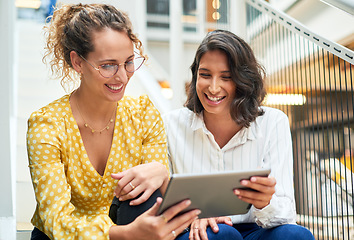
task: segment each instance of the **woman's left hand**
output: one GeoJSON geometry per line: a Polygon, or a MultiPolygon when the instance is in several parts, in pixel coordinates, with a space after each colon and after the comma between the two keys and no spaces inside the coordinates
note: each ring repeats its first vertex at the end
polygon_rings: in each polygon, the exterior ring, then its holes
{"type": "Polygon", "coordinates": [[[143,193],[140,197],[131,201],[129,205],[138,205],[144,202],[151,196],[153,192],[159,188],[163,195],[168,183],[168,171],[164,165],[160,163],[156,162],[150,162],[152,163],[142,164],[134,167],[122,172],[114,174],[111,174],[112,178],[119,180],[118,184],[114,192],[116,197],[118,197],[120,201],[124,201],[135,198],[140,194],[143,193]]]}
{"type": "Polygon", "coordinates": [[[220,230],[219,229],[217,224],[226,224],[230,226],[232,226],[233,225],[231,220],[230,217],[217,217],[213,218],[209,218],[197,219],[191,224],[190,229],[189,239],[200,240],[206,240],[208,239],[206,230],[209,226],[215,234],[216,233],[220,230]]]}
{"type": "Polygon", "coordinates": [[[235,195],[239,197],[239,199],[251,204],[258,209],[261,209],[269,205],[271,198],[272,200],[272,196],[275,192],[275,189],[276,181],[274,177],[262,177],[254,176],[249,180],[242,180],[241,183],[244,187],[250,188],[257,191],[248,190],[244,189],[235,189],[234,191],[235,195]]]}

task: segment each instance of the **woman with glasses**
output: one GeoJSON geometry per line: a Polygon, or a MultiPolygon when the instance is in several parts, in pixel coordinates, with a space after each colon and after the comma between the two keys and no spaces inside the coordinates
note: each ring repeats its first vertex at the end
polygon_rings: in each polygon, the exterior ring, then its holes
{"type": "Polygon", "coordinates": [[[124,92],[129,80],[144,62],[141,43],[132,32],[131,24],[127,16],[110,5],[98,4],[78,4],[76,5],[64,5],[55,11],[50,23],[46,27],[46,59],[50,58],[51,69],[65,87],[72,86],[78,81],[79,86],[72,92],[32,113],[28,121],[27,144],[30,171],[37,203],[32,222],[34,228],[31,239],[173,239],[194,220],[199,212],[197,210],[181,215],[177,214],[189,205],[188,200],[169,208],[163,215],[155,216],[162,198],[153,199],[153,206],[130,223],[116,226],[108,215],[113,196],[132,207],[137,207],[146,202],[154,192],[164,192],[168,181],[168,169],[165,133],[160,115],[146,95],[136,98],[124,97],[124,92]]]}

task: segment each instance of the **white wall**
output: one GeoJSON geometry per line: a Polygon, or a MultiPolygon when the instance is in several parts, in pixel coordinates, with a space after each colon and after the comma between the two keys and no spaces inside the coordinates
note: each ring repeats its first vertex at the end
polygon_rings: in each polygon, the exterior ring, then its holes
{"type": "Polygon", "coordinates": [[[0,163],[0,191],[1,195],[0,200],[0,240],[9,240],[16,239],[15,202],[16,197],[14,189],[15,189],[15,146],[16,142],[15,127],[15,115],[14,107],[16,104],[14,100],[15,79],[14,76],[14,38],[13,31],[15,16],[15,9],[13,1],[0,0],[0,30],[1,34],[0,43],[0,68],[1,76],[0,99],[1,114],[0,115],[0,150],[1,154],[0,163]]]}
{"type": "Polygon", "coordinates": [[[42,29],[43,23],[31,20],[17,20],[15,31],[16,37],[16,57],[18,68],[17,74],[18,78],[18,86],[16,94],[16,98],[18,103],[17,112],[17,180],[16,184],[17,198],[17,222],[29,222],[35,207],[35,200],[30,176],[28,166],[26,143],[27,120],[32,112],[42,107],[61,96],[65,93],[59,82],[50,78],[48,68],[42,63],[42,59],[44,52],[44,42],[42,29]]]}

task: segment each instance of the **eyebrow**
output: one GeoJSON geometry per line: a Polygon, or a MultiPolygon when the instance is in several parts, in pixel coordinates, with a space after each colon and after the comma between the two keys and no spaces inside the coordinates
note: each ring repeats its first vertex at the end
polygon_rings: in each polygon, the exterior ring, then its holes
{"type": "MultiPolygon", "coordinates": [[[[97,61],[100,63],[100,64],[104,62],[113,62],[118,63],[116,59],[105,59],[97,61]]],[[[124,62],[126,62],[126,61],[131,59],[134,58],[135,54],[133,54],[127,58],[124,62]]]]}
{"type": "MultiPolygon", "coordinates": [[[[197,70],[201,71],[199,70],[206,71],[211,71],[208,69],[204,68],[200,68],[197,70]]],[[[221,71],[221,73],[231,73],[231,71],[227,70],[229,71],[221,71]]]]}

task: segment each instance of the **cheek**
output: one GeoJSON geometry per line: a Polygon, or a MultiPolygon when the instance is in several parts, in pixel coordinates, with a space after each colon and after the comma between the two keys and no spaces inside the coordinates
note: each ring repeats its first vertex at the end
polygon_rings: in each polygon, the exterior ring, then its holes
{"type": "Polygon", "coordinates": [[[226,88],[228,92],[232,97],[233,99],[236,95],[236,87],[234,83],[230,82],[230,84],[229,82],[227,86],[224,87],[226,88]]]}
{"type": "Polygon", "coordinates": [[[196,85],[196,91],[199,98],[201,98],[202,93],[203,95],[202,91],[203,89],[203,85],[201,81],[197,80],[196,85]]]}
{"type": "Polygon", "coordinates": [[[134,74],[135,73],[127,73],[127,76],[128,82],[134,74]]]}

